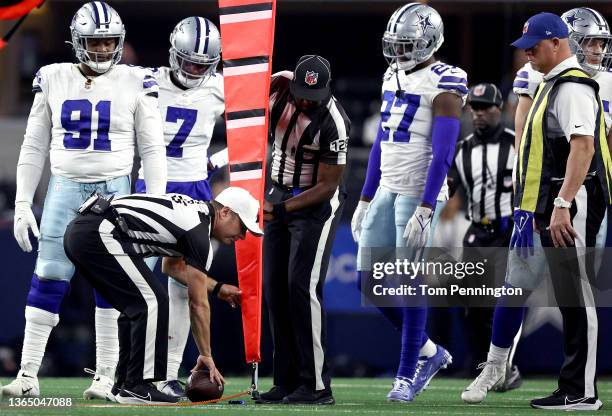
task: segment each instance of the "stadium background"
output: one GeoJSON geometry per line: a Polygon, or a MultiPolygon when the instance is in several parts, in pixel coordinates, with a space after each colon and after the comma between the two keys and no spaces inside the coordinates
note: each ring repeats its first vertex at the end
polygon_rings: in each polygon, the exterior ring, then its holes
{"type": "MultiPolygon", "coordinates": [[[[378,120],[380,81],[386,65],[381,53],[381,36],[388,18],[403,1],[308,1],[278,0],[273,71],[292,68],[298,57],[308,53],[319,53],[331,61],[335,95],[340,99],[353,123],[350,142],[349,163],[345,176],[349,194],[342,224],[337,233],[325,291],[329,328],[329,357],[335,376],[392,376],[398,354],[399,336],[374,309],[361,307],[354,274],[356,246],[351,237],[349,221],[361,190],[369,150],[378,120]]],[[[13,376],[17,370],[24,325],[23,310],[35,259],[34,255],[21,252],[12,236],[13,205],[15,189],[15,168],[31,101],[30,82],[39,66],[72,59],[68,27],[73,14],[83,2],[48,0],[44,6],[32,14],[0,56],[0,376],[13,376]]],[[[500,86],[507,100],[504,110],[506,124],[511,127],[515,99],[510,92],[514,75],[525,59],[508,44],[520,35],[523,22],[532,14],[542,11],[561,13],[573,7],[588,5],[612,20],[612,3],[603,1],[574,2],[564,1],[459,1],[429,1],[442,15],[445,26],[445,43],[436,56],[467,71],[470,85],[480,82],[493,82],[500,86]]],[[[123,57],[127,62],[147,66],[167,65],[170,31],[179,20],[190,15],[202,15],[218,23],[217,4],[213,1],[115,1],[110,2],[120,14],[126,27],[129,46],[123,57]]],[[[61,322],[52,334],[40,376],[81,376],[83,367],[94,367],[93,302],[90,287],[77,276],[61,311],[61,322]]],[[[524,374],[556,373],[561,362],[560,315],[555,308],[530,310],[516,360],[524,374]]],[[[212,306],[213,350],[217,364],[227,375],[246,374],[239,312],[214,299],[212,306]]],[[[461,309],[438,309],[431,312],[429,334],[435,341],[447,347],[455,357],[455,365],[447,374],[467,376],[471,362],[461,309]]],[[[437,246],[460,246],[466,225],[461,200],[450,205],[438,230],[437,246]]],[[[232,249],[222,249],[216,259],[213,275],[223,281],[236,282],[232,249]]],[[[602,309],[600,317],[601,351],[608,351],[612,344],[611,309],[602,309]]],[[[271,344],[267,321],[264,315],[262,376],[270,373],[271,344]]],[[[43,178],[36,197],[35,212],[40,215],[48,176],[43,178]]],[[[612,371],[612,355],[603,353],[598,361],[603,375],[612,371]]],[[[223,122],[215,130],[213,149],[221,147],[224,140],[223,122]]],[[[191,342],[186,352],[188,367],[197,353],[191,342]]],[[[469,112],[465,111],[462,136],[470,132],[469,112]]],[[[0,22],[0,34],[8,31],[11,22],[0,22]]],[[[218,174],[213,181],[221,187],[225,178],[218,174]]]]}

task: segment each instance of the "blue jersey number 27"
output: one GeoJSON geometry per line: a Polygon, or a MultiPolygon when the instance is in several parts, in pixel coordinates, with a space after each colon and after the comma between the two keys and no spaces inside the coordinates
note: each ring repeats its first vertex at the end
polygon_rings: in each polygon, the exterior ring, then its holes
{"type": "Polygon", "coordinates": [[[65,130],[63,143],[66,149],[87,149],[91,143],[92,129],[92,115],[94,109],[98,114],[98,120],[96,133],[97,135],[94,141],[93,150],[102,151],[111,151],[111,143],[109,137],[111,106],[111,101],[99,101],[94,108],[93,105],[88,99],[82,99],[78,100],[68,100],[63,103],[61,111],[61,122],[62,126],[65,130]],[[77,119],[73,119],[73,113],[79,114],[77,119]],[[78,132],[78,137],[74,137],[78,132]]]}
{"type": "Polygon", "coordinates": [[[167,109],[166,122],[175,123],[181,120],[183,121],[172,141],[166,146],[166,156],[168,157],[181,158],[183,154],[182,146],[192,130],[195,124],[197,117],[197,110],[173,107],[169,106],[167,109]]]}
{"type": "Polygon", "coordinates": [[[382,141],[389,141],[390,139],[394,142],[410,142],[410,137],[409,127],[412,123],[420,104],[420,96],[402,92],[398,98],[395,92],[391,91],[385,91],[383,95],[383,107],[381,113],[381,127],[383,132],[382,141]],[[392,112],[393,107],[404,107],[404,112],[392,112]],[[391,132],[393,132],[392,138],[390,138],[391,132]]]}

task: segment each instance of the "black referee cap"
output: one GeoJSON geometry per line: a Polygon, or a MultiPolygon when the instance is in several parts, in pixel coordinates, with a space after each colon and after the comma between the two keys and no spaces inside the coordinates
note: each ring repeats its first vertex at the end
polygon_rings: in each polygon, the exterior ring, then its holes
{"type": "Polygon", "coordinates": [[[473,87],[469,90],[468,99],[468,103],[478,103],[494,105],[500,107],[502,106],[503,102],[502,95],[500,91],[494,84],[490,83],[482,83],[473,87]]]}
{"type": "Polygon", "coordinates": [[[305,55],[299,59],[294,72],[294,76],[293,80],[290,84],[290,91],[294,97],[312,101],[323,101],[329,98],[331,94],[331,90],[330,86],[331,76],[330,63],[324,58],[317,55],[305,55]]]}

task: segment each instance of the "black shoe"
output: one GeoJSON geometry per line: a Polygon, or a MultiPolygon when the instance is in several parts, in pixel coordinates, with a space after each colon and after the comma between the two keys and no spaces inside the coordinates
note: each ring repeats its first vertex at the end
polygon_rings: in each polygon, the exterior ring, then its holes
{"type": "Polygon", "coordinates": [[[179,401],[179,398],[170,396],[159,391],[151,382],[134,385],[130,387],[124,386],[116,397],[118,403],[127,404],[156,404],[175,403],[179,401]]]}
{"type": "Polygon", "coordinates": [[[332,395],[331,389],[329,388],[323,390],[315,391],[304,385],[302,385],[292,393],[283,398],[283,404],[297,404],[320,405],[333,405],[335,401],[332,395]]]}
{"type": "Polygon", "coordinates": [[[121,390],[121,386],[117,383],[114,383],[111,389],[111,397],[108,397],[108,394],[106,400],[109,401],[113,402],[117,402],[117,397],[119,394],[121,390]]]}
{"type": "Polygon", "coordinates": [[[284,397],[288,395],[290,392],[288,389],[282,386],[274,386],[267,392],[260,394],[259,399],[255,400],[255,403],[260,404],[269,404],[282,403],[284,397]]]}
{"type": "Polygon", "coordinates": [[[562,390],[558,389],[549,396],[544,398],[532,400],[530,404],[534,408],[552,410],[567,410],[588,411],[599,410],[604,404],[598,399],[593,397],[589,398],[572,395],[566,393],[562,390]]]}
{"type": "Polygon", "coordinates": [[[520,387],[523,381],[520,373],[516,365],[507,365],[506,370],[504,382],[497,387],[498,388],[493,388],[494,391],[499,392],[506,392],[520,387]]]}

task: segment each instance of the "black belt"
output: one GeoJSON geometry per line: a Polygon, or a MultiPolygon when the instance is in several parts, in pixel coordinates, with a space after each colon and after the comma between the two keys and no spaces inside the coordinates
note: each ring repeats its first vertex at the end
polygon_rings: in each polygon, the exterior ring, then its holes
{"type": "Polygon", "coordinates": [[[284,185],[274,182],[273,185],[283,192],[289,194],[293,195],[291,196],[296,196],[305,191],[312,188],[312,186],[306,187],[288,187],[284,185]]]}
{"type": "Polygon", "coordinates": [[[127,234],[129,230],[125,221],[121,216],[115,207],[111,205],[111,202],[114,197],[114,195],[107,199],[103,196],[99,194],[94,194],[80,207],[78,211],[80,215],[94,214],[96,215],[103,216],[110,221],[120,230],[124,233],[127,234]]]}
{"type": "Polygon", "coordinates": [[[512,221],[512,217],[508,216],[491,220],[487,217],[484,217],[480,222],[476,221],[472,221],[472,224],[477,227],[487,230],[494,231],[504,228],[504,226],[508,227],[512,221]]]}

